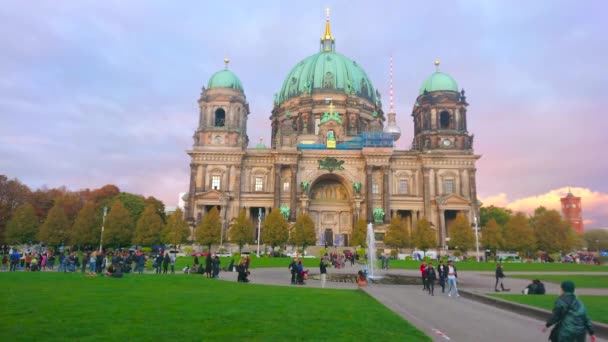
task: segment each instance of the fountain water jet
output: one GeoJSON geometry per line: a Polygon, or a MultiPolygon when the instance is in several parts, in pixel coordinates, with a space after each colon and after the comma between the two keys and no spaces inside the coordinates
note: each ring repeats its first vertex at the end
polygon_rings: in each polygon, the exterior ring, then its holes
{"type": "Polygon", "coordinates": [[[372,223],[369,223],[367,227],[367,234],[368,256],[368,278],[373,279],[377,279],[382,277],[379,276],[375,276],[374,271],[376,264],[376,255],[375,236],[372,223]]]}

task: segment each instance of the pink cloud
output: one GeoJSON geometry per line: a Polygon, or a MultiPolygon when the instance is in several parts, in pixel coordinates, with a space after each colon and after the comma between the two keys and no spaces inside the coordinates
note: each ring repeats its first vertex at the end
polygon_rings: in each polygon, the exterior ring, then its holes
{"type": "Polygon", "coordinates": [[[500,193],[496,195],[492,195],[481,199],[485,207],[491,205],[508,208],[514,211],[524,212],[530,214],[540,206],[561,211],[561,204],[560,199],[567,194],[569,190],[576,196],[581,198],[581,203],[583,210],[583,215],[586,228],[596,228],[608,226],[608,194],[581,187],[561,187],[535,196],[531,196],[514,200],[510,200],[505,193],[500,193]]]}

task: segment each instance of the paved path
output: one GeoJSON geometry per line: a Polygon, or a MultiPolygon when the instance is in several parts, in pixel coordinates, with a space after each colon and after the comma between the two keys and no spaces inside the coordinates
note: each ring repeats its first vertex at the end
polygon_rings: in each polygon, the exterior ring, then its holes
{"type": "MultiPolygon", "coordinates": [[[[374,284],[362,289],[380,302],[419,328],[436,341],[546,341],[549,335],[540,331],[545,322],[535,319],[459,297],[448,297],[441,293],[441,288],[437,286],[435,296],[430,296],[421,290],[421,286],[389,285],[374,284]]],[[[286,269],[267,268],[269,269],[252,269],[251,279],[253,283],[290,286],[290,272],[286,269]]],[[[468,290],[475,289],[485,292],[493,291],[494,277],[488,278],[488,275],[470,271],[458,273],[464,279],[460,287],[468,290]]],[[[357,290],[356,283],[347,283],[327,282],[327,288],[357,290]]],[[[339,273],[354,274],[358,271],[357,267],[348,267],[344,269],[329,269],[329,273],[339,273]]],[[[236,281],[236,273],[223,271],[220,275],[222,279],[236,281]]],[[[385,272],[418,275],[416,270],[390,270],[385,272]]],[[[305,287],[321,287],[320,281],[312,279],[307,281],[305,287]]],[[[311,274],[318,273],[318,270],[311,269],[311,274]]]]}

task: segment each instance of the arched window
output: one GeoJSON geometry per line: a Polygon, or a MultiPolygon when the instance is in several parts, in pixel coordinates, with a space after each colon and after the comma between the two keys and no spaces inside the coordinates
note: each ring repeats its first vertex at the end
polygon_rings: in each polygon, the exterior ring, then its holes
{"type": "Polygon", "coordinates": [[[220,108],[218,108],[215,112],[215,121],[214,126],[217,127],[224,127],[225,125],[225,118],[226,114],[224,109],[220,108]]]}
{"type": "Polygon", "coordinates": [[[445,111],[442,111],[440,114],[440,128],[443,129],[449,129],[450,127],[450,116],[449,112],[445,111]]]}

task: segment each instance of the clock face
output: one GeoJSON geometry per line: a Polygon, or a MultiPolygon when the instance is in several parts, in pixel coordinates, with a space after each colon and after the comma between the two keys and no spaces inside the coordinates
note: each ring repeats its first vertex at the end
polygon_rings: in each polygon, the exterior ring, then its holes
{"type": "Polygon", "coordinates": [[[452,143],[449,139],[444,139],[442,143],[444,145],[442,146],[449,147],[450,147],[452,143]]]}

